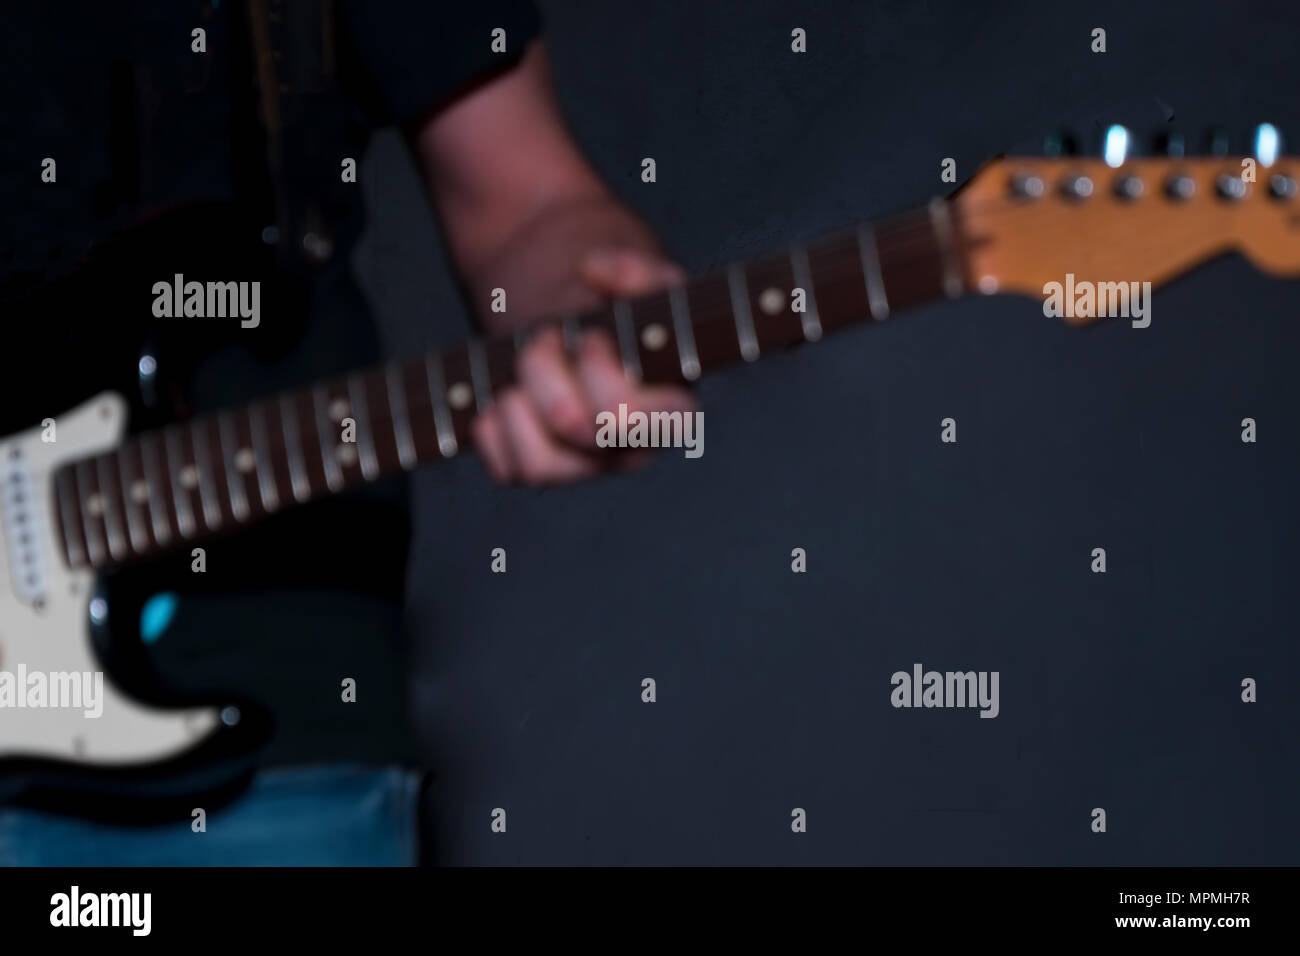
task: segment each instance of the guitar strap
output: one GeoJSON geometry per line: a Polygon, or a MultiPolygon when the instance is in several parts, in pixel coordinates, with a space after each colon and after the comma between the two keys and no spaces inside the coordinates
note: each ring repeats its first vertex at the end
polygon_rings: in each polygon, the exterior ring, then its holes
{"type": "Polygon", "coordinates": [[[293,269],[323,265],[335,249],[322,206],[332,187],[325,175],[338,179],[337,168],[321,160],[337,150],[338,134],[324,118],[329,113],[312,107],[337,92],[334,88],[336,56],[333,0],[248,0],[248,25],[253,55],[253,79],[258,91],[258,117],[263,134],[266,174],[274,231],[262,240],[276,246],[281,266],[293,269]]]}
{"type": "Polygon", "coordinates": [[[265,158],[272,194],[276,244],[283,255],[289,223],[284,177],[279,82],[275,75],[275,57],[271,45],[271,32],[268,11],[268,0],[250,0],[248,22],[251,37],[255,74],[254,78],[260,102],[260,119],[265,139],[265,158]]]}

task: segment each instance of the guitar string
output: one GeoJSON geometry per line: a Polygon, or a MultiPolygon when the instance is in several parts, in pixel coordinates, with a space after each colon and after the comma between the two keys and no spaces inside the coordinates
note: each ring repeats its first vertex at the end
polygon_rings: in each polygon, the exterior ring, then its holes
{"type": "MultiPolygon", "coordinates": [[[[938,249],[929,212],[914,209],[870,224],[879,243],[883,238],[889,245],[887,253],[893,268],[905,269],[923,258],[933,258],[938,249]]],[[[804,248],[811,258],[832,255],[844,260],[842,264],[812,270],[817,286],[862,282],[863,278],[856,251],[847,247],[854,240],[847,231],[815,240],[804,248]],[[830,248],[837,241],[845,245],[830,248]]],[[[255,400],[246,406],[223,410],[221,414],[247,412],[255,406],[273,407],[282,398],[289,398],[291,403],[302,397],[300,391],[294,388],[255,400]]],[[[710,311],[712,305],[730,305],[730,293],[700,291],[691,298],[693,308],[700,312],[710,311]]],[[[365,377],[384,373],[390,366],[400,371],[424,361],[424,357],[414,360],[398,360],[351,373],[365,377]]],[[[407,394],[408,412],[430,412],[435,404],[425,388],[420,388],[414,399],[407,394]]],[[[998,196],[980,203],[986,207],[995,207],[991,214],[1006,211],[1010,208],[1027,208],[1019,203],[1010,203],[998,196]]],[[[730,316],[706,315],[692,321],[697,328],[705,324],[715,327],[732,321],[730,316]]],[[[177,423],[132,437],[131,442],[152,434],[160,435],[174,428],[189,427],[189,423],[177,423]]],[[[489,349],[511,340],[509,336],[478,339],[489,349]]],[[[395,419],[386,413],[370,416],[371,422],[392,426],[395,419]]],[[[559,320],[549,316],[538,321],[533,328],[556,327],[559,320]]],[[[604,316],[608,309],[599,308],[579,318],[604,316]]],[[[216,421],[216,413],[198,419],[206,431],[211,427],[202,420],[216,421]]],[[[469,347],[466,341],[453,349],[463,351],[469,347]]],[[[600,327],[607,332],[612,331],[604,320],[600,327]]],[[[274,442],[277,449],[283,448],[283,442],[274,442]]],[[[755,260],[756,268],[766,260],[755,260]]]]}
{"type": "MultiPolygon", "coordinates": [[[[865,224],[873,231],[878,243],[888,246],[885,250],[891,269],[904,270],[925,258],[933,259],[941,251],[934,229],[932,215],[927,206],[865,224]]],[[[813,262],[819,256],[834,256],[845,261],[838,265],[824,266],[820,272],[810,268],[818,287],[863,281],[861,267],[848,245],[856,240],[847,230],[810,240],[803,248],[813,262]]],[[[254,407],[274,408],[281,399],[287,397],[300,423],[302,414],[297,402],[302,396],[299,389],[288,389],[274,395],[261,398],[241,407],[231,408],[182,423],[176,423],[133,436],[123,445],[105,454],[114,456],[148,438],[160,438],[173,429],[200,426],[209,439],[220,414],[248,414],[254,407]]],[[[970,202],[960,208],[964,227],[969,227],[968,218],[977,213],[985,217],[997,217],[1010,212],[1045,208],[1023,201],[1010,201],[1001,196],[970,202]]],[[[435,404],[427,388],[420,388],[414,398],[406,390],[407,424],[415,431],[414,416],[430,421],[435,404]]],[[[692,298],[692,307],[701,312],[730,303],[730,294],[698,288],[692,298]]],[[[384,411],[368,417],[372,436],[385,431],[394,432],[397,421],[385,403],[380,403],[384,411]]],[[[400,371],[417,365],[417,360],[395,360],[383,365],[351,373],[368,378],[376,374],[383,374],[391,367],[400,371]]],[[[713,313],[692,321],[697,329],[706,323],[714,328],[732,320],[713,313]]],[[[777,260],[779,253],[752,261],[754,271],[777,260]]],[[[504,341],[510,342],[509,336],[481,340],[488,349],[504,341]]],[[[552,317],[538,321],[535,327],[555,326],[559,320],[552,317]]],[[[271,441],[268,435],[268,442],[277,453],[285,450],[284,440],[271,441]]],[[[473,436],[456,434],[459,449],[471,442],[473,436]]],[[[608,309],[598,309],[579,318],[604,316],[608,309]]],[[[316,436],[317,454],[322,450],[315,427],[304,431],[316,436]]],[[[259,512],[268,513],[262,506],[260,494],[251,496],[257,503],[259,512]]],[[[278,494],[283,491],[273,469],[272,477],[278,494]]],[[[434,461],[443,456],[435,452],[422,460],[434,461]]],[[[608,332],[608,321],[601,321],[601,327],[608,332]]],[[[457,347],[462,350],[468,348],[468,342],[457,347]]],[[[310,455],[311,449],[303,448],[304,455],[310,455]]],[[[362,483],[354,479],[349,485],[362,483]]]]}

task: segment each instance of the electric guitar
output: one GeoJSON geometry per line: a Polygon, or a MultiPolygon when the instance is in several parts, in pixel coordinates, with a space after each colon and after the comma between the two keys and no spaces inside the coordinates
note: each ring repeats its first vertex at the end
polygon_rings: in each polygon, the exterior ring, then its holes
{"type": "MultiPolygon", "coordinates": [[[[45,675],[51,694],[58,676],[107,672],[99,717],[75,707],[0,707],[0,798],[29,800],[93,792],[103,800],[151,800],[211,791],[232,778],[229,770],[266,734],[253,701],[172,698],[139,680],[139,640],[114,634],[97,581],[101,573],[193,547],[316,499],[460,452],[469,442],[469,424],[512,379],[522,334],[349,374],[212,415],[128,434],[128,401],[108,391],[0,441],[0,674],[9,674],[11,693],[28,694],[19,673],[45,675]],[[343,440],[346,421],[353,425],[355,441],[343,440]]],[[[583,329],[604,328],[616,343],[627,376],[651,382],[691,382],[711,368],[818,340],[849,324],[884,321],[929,299],[1009,293],[1042,298],[1049,283],[1165,283],[1220,254],[1237,251],[1273,277],[1300,276],[1300,159],[1272,155],[1134,158],[1116,155],[1108,135],[1107,158],[1000,158],[987,165],[951,199],[701,277],[661,293],[554,320],[570,349],[583,329]]],[[[1100,311],[1068,318],[1086,324],[1100,311]]]]}

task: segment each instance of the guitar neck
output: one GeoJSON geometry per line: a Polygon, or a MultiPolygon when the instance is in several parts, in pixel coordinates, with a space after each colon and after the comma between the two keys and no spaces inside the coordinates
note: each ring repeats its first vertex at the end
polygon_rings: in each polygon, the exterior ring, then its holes
{"type": "MultiPolygon", "coordinates": [[[[450,457],[469,444],[470,423],[514,378],[516,356],[527,335],[472,341],[457,349],[369,369],[131,438],[111,452],[72,462],[54,473],[54,507],[64,559],[71,567],[110,567],[190,545],[248,526],[263,517],[438,458],[450,457]]],[[[961,295],[967,286],[965,245],[954,205],[937,199],[926,208],[697,278],[682,286],[555,321],[571,350],[585,329],[604,329],[615,339],[627,376],[652,383],[689,382],[720,365],[759,358],[858,322],[884,320],[897,311],[931,299],[961,295]]]]}

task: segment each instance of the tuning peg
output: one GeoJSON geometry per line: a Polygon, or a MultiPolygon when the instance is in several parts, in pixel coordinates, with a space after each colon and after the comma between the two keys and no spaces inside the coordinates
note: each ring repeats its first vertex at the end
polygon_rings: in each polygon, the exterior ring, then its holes
{"type": "Polygon", "coordinates": [[[1156,138],[1155,147],[1155,152],[1174,158],[1183,158],[1186,154],[1186,138],[1181,132],[1173,131],[1164,131],[1156,138]]]}
{"type": "Polygon", "coordinates": [[[1057,158],[1063,156],[1074,156],[1079,154],[1079,146],[1077,138],[1070,132],[1062,130],[1051,133],[1045,138],[1043,148],[1044,155],[1050,158],[1057,158]]]}
{"type": "Polygon", "coordinates": [[[1266,168],[1272,166],[1276,161],[1281,150],[1281,139],[1276,127],[1268,123],[1262,123],[1255,128],[1253,139],[1253,153],[1259,165],[1266,168]]]}
{"type": "Polygon", "coordinates": [[[1103,152],[1103,159],[1110,168],[1118,168],[1126,162],[1130,155],[1131,139],[1129,132],[1124,126],[1116,124],[1107,127],[1104,135],[1103,152]]]}
{"type": "MultiPolygon", "coordinates": [[[[1108,127],[1105,132],[1103,147],[1103,157],[1108,167],[1118,169],[1131,157],[1132,136],[1124,126],[1116,124],[1108,127]]],[[[1145,186],[1141,178],[1130,174],[1121,174],[1114,183],[1113,188],[1116,195],[1125,200],[1136,200],[1144,193],[1145,186]]]]}
{"type": "Polygon", "coordinates": [[[1231,145],[1231,139],[1227,130],[1222,127],[1216,126],[1206,130],[1206,153],[1211,156],[1218,157],[1228,156],[1231,145]]]}

